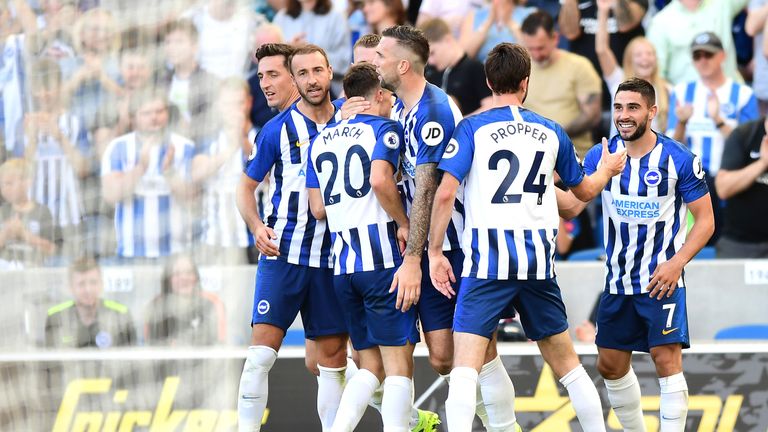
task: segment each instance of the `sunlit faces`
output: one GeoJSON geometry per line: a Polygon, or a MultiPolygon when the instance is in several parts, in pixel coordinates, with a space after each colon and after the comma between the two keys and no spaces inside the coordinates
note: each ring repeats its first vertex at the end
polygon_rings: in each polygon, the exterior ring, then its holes
{"type": "Polygon", "coordinates": [[[20,204],[27,201],[31,183],[31,179],[22,172],[18,170],[8,170],[0,176],[0,193],[5,201],[11,204],[20,204]]]}
{"type": "Polygon", "coordinates": [[[135,127],[138,132],[145,133],[160,133],[164,131],[169,121],[169,112],[165,101],[159,98],[150,100],[144,103],[136,110],[135,117],[135,127]]]}
{"type": "Polygon", "coordinates": [[[292,56],[291,67],[293,78],[297,88],[302,98],[311,105],[318,106],[323,104],[328,98],[332,76],[332,69],[328,64],[325,57],[319,52],[312,52],[292,56]]]}
{"type": "Polygon", "coordinates": [[[647,41],[641,41],[632,46],[631,59],[634,75],[647,80],[652,78],[655,73],[657,66],[657,59],[655,50],[651,43],[647,41]]]}
{"type": "Polygon", "coordinates": [[[191,62],[195,59],[197,52],[197,41],[193,40],[185,31],[177,30],[169,33],[165,36],[164,43],[164,51],[168,62],[172,65],[177,65],[191,62]]]}
{"type": "Polygon", "coordinates": [[[258,63],[258,75],[260,87],[265,96],[269,107],[277,109],[281,109],[293,101],[288,100],[294,93],[295,84],[288,69],[286,69],[284,56],[283,55],[263,57],[258,63]]]}
{"type": "Polygon", "coordinates": [[[400,75],[400,63],[405,61],[403,55],[405,50],[399,47],[396,39],[389,37],[383,37],[376,48],[376,54],[373,63],[377,70],[385,87],[393,89],[397,89],[400,85],[401,80],[400,75]]]}
{"type": "Polygon", "coordinates": [[[83,272],[72,272],[70,279],[70,291],[72,292],[76,305],[87,307],[93,307],[97,306],[103,287],[101,272],[97,267],[83,272]]]}
{"type": "Polygon", "coordinates": [[[614,99],[613,111],[614,121],[620,136],[625,141],[635,141],[644,135],[650,123],[657,113],[657,106],[653,106],[649,107],[647,102],[640,93],[631,91],[622,91],[617,93],[614,99]]]}
{"type": "Polygon", "coordinates": [[[388,9],[384,2],[380,0],[365,0],[363,8],[363,12],[365,16],[366,23],[371,26],[374,27],[387,18],[388,9]]]}
{"type": "Polygon", "coordinates": [[[137,52],[126,52],[121,55],[120,66],[120,71],[123,82],[128,89],[134,90],[143,87],[149,80],[152,73],[152,69],[149,58],[145,54],[137,52]]]}
{"type": "Polygon", "coordinates": [[[243,89],[233,88],[223,88],[217,98],[216,107],[218,112],[221,113],[221,120],[224,126],[242,125],[242,121],[249,116],[252,104],[252,99],[249,93],[243,89]]]}
{"type": "Polygon", "coordinates": [[[546,32],[543,28],[539,28],[535,34],[531,35],[524,33],[522,35],[522,40],[523,44],[530,54],[533,61],[539,64],[544,65],[548,64],[551,60],[553,54],[557,48],[558,40],[558,35],[555,33],[551,35],[546,32]]]}
{"type": "Polygon", "coordinates": [[[703,50],[698,50],[692,53],[693,64],[700,77],[705,78],[710,78],[722,72],[722,65],[725,59],[725,55],[723,51],[719,51],[715,53],[703,50]]]}

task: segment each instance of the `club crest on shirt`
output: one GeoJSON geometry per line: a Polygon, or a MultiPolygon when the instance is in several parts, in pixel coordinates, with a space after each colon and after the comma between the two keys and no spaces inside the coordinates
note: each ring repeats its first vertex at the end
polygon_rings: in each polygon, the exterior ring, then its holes
{"type": "Polygon", "coordinates": [[[648,187],[654,187],[658,186],[661,181],[661,173],[656,169],[649,169],[645,174],[643,179],[645,183],[648,187]]]}
{"type": "Polygon", "coordinates": [[[260,315],[265,315],[270,309],[270,303],[266,300],[260,300],[257,305],[257,310],[260,315]]]}
{"type": "Polygon", "coordinates": [[[387,131],[384,136],[383,141],[386,147],[394,150],[399,148],[400,144],[399,138],[396,132],[392,131],[387,131]]]}

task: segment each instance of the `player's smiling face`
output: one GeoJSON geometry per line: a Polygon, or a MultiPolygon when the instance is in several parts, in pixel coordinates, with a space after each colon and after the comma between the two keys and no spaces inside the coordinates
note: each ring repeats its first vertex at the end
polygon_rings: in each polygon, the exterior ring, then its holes
{"type": "Polygon", "coordinates": [[[397,56],[398,48],[396,39],[388,37],[383,37],[376,48],[376,54],[373,63],[377,70],[381,78],[383,85],[388,88],[395,89],[399,88],[400,80],[398,66],[402,58],[397,56]]]}
{"type": "Polygon", "coordinates": [[[632,91],[621,91],[616,94],[614,101],[614,121],[620,136],[625,141],[635,141],[644,135],[648,128],[648,123],[654,118],[656,107],[648,107],[647,103],[640,93],[632,91]]]}
{"type": "Polygon", "coordinates": [[[315,106],[322,105],[328,97],[332,75],[331,67],[327,63],[325,58],[320,52],[313,52],[308,54],[303,54],[294,56],[291,63],[293,77],[301,97],[308,103],[315,106]]]}
{"type": "Polygon", "coordinates": [[[291,77],[289,70],[285,68],[284,62],[285,60],[281,54],[277,56],[271,56],[262,58],[258,63],[258,69],[259,85],[267,100],[268,107],[280,109],[293,101],[286,101],[294,94],[293,90],[295,84],[291,77]]]}

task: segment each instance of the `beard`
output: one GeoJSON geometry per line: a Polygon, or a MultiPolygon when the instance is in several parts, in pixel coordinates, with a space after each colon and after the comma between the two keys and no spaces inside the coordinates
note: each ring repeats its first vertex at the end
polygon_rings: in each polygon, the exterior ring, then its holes
{"type": "Polygon", "coordinates": [[[385,79],[384,75],[380,75],[380,79],[382,88],[386,89],[396,94],[396,90],[400,85],[401,81],[399,76],[396,74],[394,79],[389,80],[385,79]]]}
{"type": "Polygon", "coordinates": [[[323,105],[329,93],[329,89],[324,89],[320,86],[316,86],[309,88],[305,90],[297,86],[300,94],[301,98],[309,104],[313,106],[318,106],[323,105]],[[309,91],[318,89],[322,91],[322,96],[321,96],[314,100],[310,99],[309,91]]]}
{"type": "MultiPolygon", "coordinates": [[[[620,132],[619,133],[623,141],[635,141],[642,137],[645,133],[648,127],[648,121],[647,119],[641,123],[637,124],[637,126],[634,132],[628,135],[626,135],[620,132]]],[[[617,129],[620,129],[617,121],[616,123],[617,129]]]]}

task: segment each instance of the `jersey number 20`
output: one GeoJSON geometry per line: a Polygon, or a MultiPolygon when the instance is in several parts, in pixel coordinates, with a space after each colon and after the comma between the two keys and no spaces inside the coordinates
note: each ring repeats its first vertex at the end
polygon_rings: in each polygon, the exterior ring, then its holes
{"type": "MultiPolygon", "coordinates": [[[[492,170],[497,170],[500,160],[506,160],[509,165],[509,170],[492,198],[491,202],[498,204],[520,203],[523,194],[506,194],[520,170],[520,163],[518,157],[512,152],[508,150],[500,150],[492,154],[489,160],[488,168],[492,170]]],[[[533,163],[523,186],[523,191],[538,194],[538,204],[541,205],[542,201],[542,197],[546,190],[547,186],[545,182],[546,178],[546,174],[538,174],[544,155],[543,151],[536,151],[533,163]]]]}
{"type": "MultiPolygon", "coordinates": [[[[370,168],[371,162],[367,153],[363,147],[359,145],[353,145],[347,152],[345,159],[344,180],[344,185],[345,191],[351,198],[359,198],[367,195],[371,188],[370,179],[370,168]],[[360,188],[356,188],[351,185],[350,176],[350,167],[353,155],[357,155],[362,167],[363,182],[360,188]]],[[[324,192],[324,202],[326,206],[337,204],[340,200],[340,194],[332,194],[338,172],[338,161],[335,154],[330,152],[325,152],[317,157],[317,171],[322,173],[323,169],[323,163],[327,161],[331,163],[331,172],[329,176],[329,180],[324,192]]]]}

